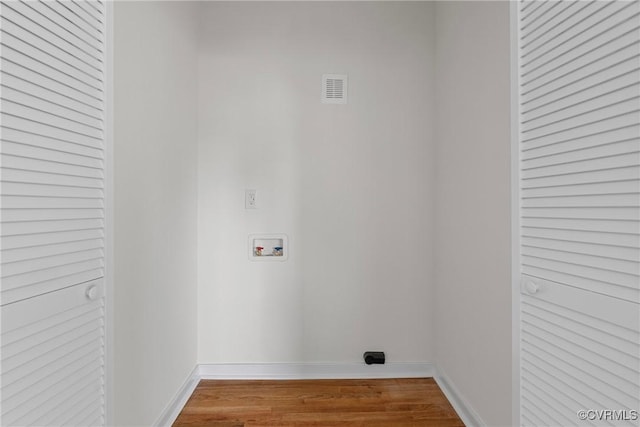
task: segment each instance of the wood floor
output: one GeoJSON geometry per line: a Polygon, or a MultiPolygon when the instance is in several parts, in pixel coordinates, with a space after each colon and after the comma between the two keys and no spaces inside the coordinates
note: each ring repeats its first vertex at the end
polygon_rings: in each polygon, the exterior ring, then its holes
{"type": "Polygon", "coordinates": [[[400,427],[404,426],[465,427],[444,395],[432,378],[417,379],[335,380],[280,380],[274,381],[202,380],[174,423],[173,427],[194,426],[236,427],[319,426],[327,427],[334,426],[400,427]]]}

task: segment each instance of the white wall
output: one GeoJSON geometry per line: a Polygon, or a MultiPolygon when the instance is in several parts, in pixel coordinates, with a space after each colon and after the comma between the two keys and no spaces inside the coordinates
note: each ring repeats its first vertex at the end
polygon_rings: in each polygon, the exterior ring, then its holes
{"type": "Polygon", "coordinates": [[[115,116],[114,157],[115,261],[114,293],[115,303],[115,365],[114,369],[115,425],[152,425],[196,364],[197,235],[196,54],[197,42],[196,5],[184,2],[116,2],[114,20],[115,116]]]}
{"type": "Polygon", "coordinates": [[[432,336],[433,180],[433,5],[428,3],[305,2],[281,3],[203,3],[199,74],[199,363],[328,362],[359,362],[365,350],[385,350],[389,362],[432,361],[434,347],[432,336]],[[289,234],[291,253],[286,263],[250,263],[247,258],[247,235],[260,232],[289,234]],[[320,103],[322,73],[349,73],[349,105],[324,105],[320,103]],[[244,210],[244,188],[257,188],[259,210],[244,210]]]}
{"type": "Polygon", "coordinates": [[[438,2],[436,8],[437,48],[437,120],[436,237],[435,241],[436,277],[436,332],[437,364],[488,426],[506,426],[511,424],[511,332],[510,237],[510,145],[509,2],[438,2]]]}
{"type": "Polygon", "coordinates": [[[390,361],[435,361],[473,408],[489,426],[510,425],[511,348],[509,154],[509,24],[507,3],[471,2],[409,3],[203,3],[200,10],[186,2],[116,3],[115,185],[116,424],[149,425],[160,413],[196,363],[359,362],[364,349],[385,350],[390,361]],[[286,263],[250,263],[247,259],[248,233],[288,233],[292,248],[286,263]],[[320,81],[322,73],[349,73],[349,105],[341,106],[320,104],[320,81]],[[257,188],[259,210],[244,210],[244,188],[257,188]],[[196,12],[202,26],[197,53],[196,12]]]}

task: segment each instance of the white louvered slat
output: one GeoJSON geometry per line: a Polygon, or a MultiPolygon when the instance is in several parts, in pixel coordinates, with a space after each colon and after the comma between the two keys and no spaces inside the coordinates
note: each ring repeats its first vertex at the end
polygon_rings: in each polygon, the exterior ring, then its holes
{"type": "Polygon", "coordinates": [[[640,109],[637,109],[638,101],[639,97],[635,96],[626,101],[596,109],[570,118],[566,118],[559,117],[557,122],[535,128],[526,133],[527,141],[534,141],[534,144],[547,143],[551,142],[555,143],[559,139],[578,138],[584,136],[584,131],[588,131],[600,122],[612,129],[632,125],[637,122],[638,113],[640,109]]]}
{"type": "MultiPolygon", "coordinates": [[[[47,367],[57,368],[65,365],[72,360],[75,355],[79,354],[98,353],[100,345],[98,338],[90,330],[88,333],[66,341],[61,341],[58,346],[45,353],[37,353],[37,357],[27,361],[14,369],[5,371],[3,384],[3,388],[8,394],[7,401],[10,401],[10,396],[24,389],[23,387],[31,386],[35,385],[44,378],[47,367]]],[[[7,409],[11,408],[10,404],[7,409]]]]}
{"type": "Polygon", "coordinates": [[[10,182],[30,184],[40,184],[54,186],[67,186],[102,189],[102,178],[89,177],[71,173],[49,172],[39,172],[32,170],[28,170],[5,167],[4,176],[5,182],[10,182]]]}
{"type": "Polygon", "coordinates": [[[78,74],[71,71],[69,67],[64,67],[59,64],[52,64],[45,57],[32,57],[22,50],[24,46],[7,43],[13,41],[10,35],[3,33],[3,40],[8,39],[6,43],[2,45],[3,49],[3,58],[8,62],[15,64],[19,64],[23,68],[48,77],[70,89],[75,93],[94,103],[99,103],[102,95],[100,89],[85,83],[79,79],[78,74]]]}
{"type": "MultiPolygon", "coordinates": [[[[607,269],[588,266],[581,264],[563,261],[548,257],[544,257],[526,254],[523,248],[522,262],[524,267],[528,267],[538,272],[546,270],[549,277],[560,283],[567,284],[579,283],[576,285],[583,289],[594,290],[621,298],[627,298],[638,297],[638,293],[636,288],[638,279],[636,275],[611,271],[607,269]],[[598,287],[593,289],[589,289],[589,283],[598,282],[598,287]],[[554,279],[561,274],[564,274],[565,279],[554,279]],[[550,273],[557,272],[557,276],[550,273]],[[588,282],[580,279],[588,279],[588,282]],[[606,290],[611,287],[610,291],[606,290]]],[[[528,268],[523,268],[525,274],[529,271],[528,268]]],[[[540,276],[540,273],[531,275],[540,276]]]]}
{"type": "Polygon", "coordinates": [[[79,60],[93,67],[96,71],[101,72],[103,65],[103,58],[95,48],[85,42],[82,38],[78,38],[69,28],[68,23],[66,24],[55,16],[37,7],[37,2],[20,2],[16,1],[3,3],[3,14],[27,32],[35,35],[42,39],[47,40],[60,49],[68,53],[79,60]]]}
{"type": "Polygon", "coordinates": [[[631,60],[620,65],[626,65],[626,68],[621,66],[613,72],[609,70],[608,77],[604,81],[600,80],[594,85],[586,86],[583,81],[579,87],[570,87],[566,88],[562,91],[556,91],[544,97],[539,98],[528,103],[522,113],[522,118],[524,124],[549,114],[577,108],[581,108],[586,110],[585,105],[594,104],[599,105],[594,101],[603,96],[609,96],[611,100],[615,100],[614,96],[618,96],[622,98],[627,97],[629,93],[633,94],[635,81],[633,71],[628,69],[635,64],[631,60]],[[616,93],[622,90],[622,94],[616,93]]]}
{"type": "MultiPolygon", "coordinates": [[[[596,256],[603,259],[621,260],[635,262],[640,256],[640,249],[636,248],[610,245],[605,245],[600,242],[596,244],[592,243],[576,242],[555,238],[530,237],[523,234],[522,239],[522,247],[531,247],[565,251],[570,253],[596,256]]],[[[637,272],[637,268],[631,270],[637,272]]]]}
{"type": "Polygon", "coordinates": [[[636,249],[640,243],[640,236],[623,234],[607,234],[591,230],[587,231],[581,230],[574,230],[555,228],[530,227],[522,226],[522,237],[532,237],[543,238],[549,240],[580,242],[596,244],[600,244],[605,246],[604,250],[611,246],[626,248],[636,249]]]}
{"type": "Polygon", "coordinates": [[[550,207],[632,207],[637,206],[640,202],[640,194],[636,193],[623,193],[619,194],[589,195],[558,198],[550,197],[530,198],[521,200],[523,207],[527,208],[550,207]]]}
{"type": "MultiPolygon", "coordinates": [[[[21,157],[3,156],[0,160],[4,160],[3,173],[4,183],[13,183],[16,187],[20,184],[27,185],[46,185],[51,187],[49,197],[61,196],[60,192],[57,187],[78,187],[92,189],[102,190],[102,177],[94,176],[99,174],[99,170],[91,168],[71,166],[71,165],[47,161],[43,161],[21,157]],[[32,169],[42,165],[42,170],[32,169]]],[[[99,196],[98,192],[93,196],[99,196]]],[[[45,193],[41,196],[47,196],[45,193]]]]}
{"type": "Polygon", "coordinates": [[[532,187],[523,189],[522,193],[524,199],[538,197],[566,197],[594,195],[638,193],[638,187],[637,183],[634,179],[624,180],[614,179],[603,182],[582,183],[579,185],[563,184],[565,185],[532,187]]]}
{"type": "Polygon", "coordinates": [[[69,144],[63,147],[63,143],[58,140],[49,140],[34,138],[28,135],[24,138],[19,138],[15,141],[4,139],[3,146],[4,163],[10,167],[28,170],[40,170],[38,169],[29,169],[34,167],[43,168],[49,172],[55,173],[57,170],[53,164],[61,164],[74,167],[83,168],[75,171],[79,176],[96,177],[103,177],[102,148],[95,149],[80,145],[69,144]],[[40,163],[35,164],[25,163],[18,163],[21,161],[35,161],[40,163]],[[49,166],[43,162],[50,162],[49,166]]]}
{"type": "Polygon", "coordinates": [[[6,210],[3,214],[3,220],[7,222],[32,221],[54,221],[76,219],[84,219],[103,218],[103,211],[101,208],[93,209],[81,209],[61,208],[59,209],[16,209],[6,210]]]}
{"type": "Polygon", "coordinates": [[[96,21],[93,25],[99,26],[105,22],[103,13],[99,6],[95,1],[91,0],[81,1],[83,0],[73,0],[72,2],[74,6],[82,9],[87,16],[96,21]]]}
{"type": "Polygon", "coordinates": [[[100,412],[100,400],[96,398],[91,394],[89,394],[80,399],[74,406],[75,411],[70,416],[68,412],[65,417],[60,417],[53,422],[62,425],[67,425],[82,426],[82,421],[88,417],[91,417],[100,412]]]}
{"type": "MultiPolygon", "coordinates": [[[[55,342],[65,338],[65,335],[72,337],[75,331],[82,335],[100,324],[101,317],[99,311],[91,308],[83,308],[84,309],[72,310],[70,314],[59,320],[56,319],[44,329],[30,329],[30,334],[22,334],[7,342],[3,351],[2,358],[2,363],[13,363],[12,367],[8,365],[7,370],[10,370],[25,362],[25,358],[21,357],[23,352],[40,348],[45,345],[53,346],[55,342]]],[[[30,355],[35,357],[36,352],[30,355]]]]}
{"type": "Polygon", "coordinates": [[[592,37],[589,42],[570,44],[561,52],[549,60],[531,64],[528,72],[522,75],[526,79],[523,83],[523,88],[529,91],[531,86],[539,88],[545,81],[552,80],[565,76],[568,72],[599,62],[610,55],[617,47],[621,49],[633,47],[635,33],[638,28],[637,20],[631,18],[610,29],[606,34],[606,38],[592,37]]]}
{"type": "Polygon", "coordinates": [[[102,2],[60,0],[56,1],[21,1],[3,2],[0,26],[0,137],[1,141],[0,158],[1,203],[0,207],[1,345],[1,405],[0,424],[22,426],[59,425],[104,425],[104,329],[105,203],[104,175],[105,163],[105,10],[102,2]]]}
{"type": "Polygon", "coordinates": [[[54,52],[49,52],[49,47],[35,40],[30,40],[29,36],[21,38],[13,34],[17,33],[21,33],[20,27],[10,25],[3,25],[2,29],[3,33],[3,47],[19,53],[27,57],[35,63],[45,64],[56,71],[74,79],[77,85],[93,94],[97,91],[101,91],[101,79],[93,74],[75,65],[75,61],[68,62],[57,57],[54,52]]]}
{"type": "Polygon", "coordinates": [[[637,230],[637,221],[600,220],[581,219],[571,218],[547,218],[535,216],[535,212],[529,213],[528,211],[527,216],[522,216],[522,227],[534,227],[563,230],[592,231],[603,233],[627,234],[631,231],[637,230]]]}
{"type": "Polygon", "coordinates": [[[545,76],[550,78],[541,78],[521,89],[522,102],[524,106],[542,97],[552,96],[555,91],[564,90],[575,90],[581,86],[586,87],[590,84],[595,84],[619,75],[627,71],[637,69],[637,61],[638,53],[637,49],[631,42],[625,46],[612,50],[602,49],[603,56],[586,58],[582,58],[574,63],[572,67],[564,67],[563,72],[545,76]]]}
{"type": "Polygon", "coordinates": [[[57,117],[63,117],[72,122],[90,129],[102,130],[102,122],[98,119],[74,109],[62,106],[54,102],[48,101],[45,97],[33,95],[27,92],[14,89],[4,82],[2,83],[2,98],[15,104],[42,110],[44,109],[51,114],[57,117]]]}
{"type": "Polygon", "coordinates": [[[17,103],[3,98],[3,106],[5,114],[18,117],[40,124],[75,133],[80,137],[88,138],[94,140],[102,140],[102,135],[100,129],[80,123],[64,116],[64,111],[56,111],[56,109],[46,105],[39,105],[35,107],[17,103]]]}
{"type": "MultiPolygon", "coordinates": [[[[605,394],[593,395],[585,394],[585,390],[592,390],[591,386],[578,380],[579,376],[570,376],[563,370],[564,364],[553,361],[549,362],[543,355],[539,356],[534,346],[524,346],[522,350],[522,362],[523,382],[532,381],[539,379],[549,385],[547,392],[557,400],[551,405],[546,405],[542,407],[536,407],[530,404],[529,396],[533,394],[523,387],[525,391],[521,408],[523,420],[527,420],[522,425],[531,426],[576,425],[575,419],[565,424],[559,424],[559,421],[551,419],[551,422],[527,421],[537,419],[536,414],[549,412],[550,406],[556,408],[564,414],[577,413],[578,409],[573,408],[593,408],[602,406],[611,407],[618,407],[619,403],[610,399],[605,394]],[[565,396],[572,398],[568,407],[562,407],[560,401],[556,397],[565,396]]],[[[579,425],[588,425],[617,426],[611,422],[605,421],[597,423],[582,421],[579,425]]]]}
{"type": "Polygon", "coordinates": [[[562,128],[544,133],[542,131],[527,137],[521,141],[527,149],[531,149],[553,144],[562,143],[587,137],[596,134],[600,135],[626,127],[637,126],[639,109],[634,108],[632,111],[621,113],[615,111],[600,117],[596,121],[572,127],[562,128]]]}
{"type": "Polygon", "coordinates": [[[30,184],[40,184],[54,186],[67,186],[102,189],[102,178],[97,178],[89,177],[68,173],[63,173],[37,172],[32,170],[28,170],[9,168],[5,167],[4,174],[5,182],[10,182],[30,184]]]}
{"type": "Polygon", "coordinates": [[[16,209],[36,209],[40,208],[44,209],[81,208],[79,209],[94,208],[102,208],[104,205],[102,198],[81,198],[75,197],[69,198],[45,196],[47,197],[28,197],[17,195],[12,196],[7,195],[1,198],[0,202],[5,210],[16,209]]]}
{"type": "Polygon", "coordinates": [[[535,24],[536,26],[540,18],[553,9],[553,4],[550,2],[546,2],[541,1],[537,2],[533,2],[526,7],[522,9],[522,22],[524,26],[530,27],[535,24]]]}
{"type": "Polygon", "coordinates": [[[599,207],[560,207],[554,206],[552,207],[536,208],[530,207],[526,210],[532,214],[531,217],[538,218],[558,218],[581,219],[614,220],[630,221],[635,222],[640,214],[638,207],[612,207],[612,208],[597,206],[599,207]]]}
{"type": "Polygon", "coordinates": [[[593,184],[617,182],[634,182],[640,171],[640,166],[621,167],[617,167],[592,171],[561,174],[550,176],[523,178],[523,189],[539,189],[552,188],[593,184]]]}
{"type": "MultiPolygon", "coordinates": [[[[3,154],[6,162],[18,162],[20,158],[38,160],[42,162],[48,162],[93,169],[98,171],[91,171],[87,170],[78,175],[94,177],[103,177],[104,162],[102,157],[103,151],[102,147],[88,147],[84,145],[69,143],[51,138],[43,138],[33,134],[13,132],[6,132],[3,142],[3,154]],[[14,137],[11,141],[8,137],[14,137]]],[[[28,169],[34,165],[25,164],[23,168],[20,163],[11,163],[10,167],[28,169]]],[[[56,172],[53,168],[50,172],[56,172]]],[[[43,163],[39,164],[44,167],[43,163]]]]}
{"type": "Polygon", "coordinates": [[[640,162],[640,151],[632,152],[631,153],[625,152],[617,154],[612,150],[616,147],[608,147],[611,154],[599,157],[573,161],[557,162],[547,160],[546,164],[542,164],[536,167],[522,168],[522,179],[530,179],[565,175],[617,169],[622,168],[631,168],[637,166],[640,162]]]}
{"type": "Polygon", "coordinates": [[[98,70],[98,64],[92,60],[90,64],[83,59],[77,57],[78,51],[72,47],[55,43],[56,35],[50,32],[43,31],[41,27],[29,20],[21,19],[20,14],[10,7],[8,7],[2,17],[2,28],[5,33],[18,37],[25,43],[38,49],[46,54],[56,58],[73,68],[82,71],[86,77],[95,84],[101,81],[93,76],[98,70]]]}
{"type": "Polygon", "coordinates": [[[74,254],[75,256],[60,257],[61,264],[51,267],[46,267],[23,274],[4,277],[2,282],[5,282],[5,290],[8,291],[18,288],[31,286],[33,284],[39,284],[43,282],[49,282],[55,279],[63,279],[85,271],[93,271],[100,270],[104,267],[103,254],[89,254],[74,254]]]}
{"type": "MultiPolygon", "coordinates": [[[[93,29],[97,29],[100,34],[100,29],[104,21],[99,15],[95,13],[95,9],[92,9],[87,5],[82,1],[71,0],[64,2],[65,6],[93,29]],[[93,10],[94,13],[90,13],[93,10]]],[[[102,37],[98,37],[99,39],[102,37]]]]}
{"type": "Polygon", "coordinates": [[[578,56],[601,44],[626,33],[630,28],[634,28],[634,19],[639,11],[634,2],[589,2],[580,10],[570,16],[559,25],[547,31],[533,43],[523,47],[527,51],[522,57],[521,67],[524,76],[538,68],[552,67],[560,63],[564,64],[570,61],[572,57],[565,57],[570,51],[572,55],[578,56]]]}
{"type": "Polygon", "coordinates": [[[532,1],[521,4],[517,19],[518,48],[519,214],[519,259],[522,284],[520,304],[520,423],[529,426],[639,426],[640,421],[632,416],[640,404],[640,1],[547,2],[532,1]],[[578,410],[613,410],[609,418],[580,420],[578,410]]]}
{"type": "Polygon", "coordinates": [[[525,16],[522,19],[522,27],[523,33],[521,45],[523,50],[522,55],[523,63],[542,47],[547,46],[557,38],[559,33],[575,27],[598,11],[603,7],[607,6],[603,3],[599,5],[595,2],[556,2],[563,3],[564,7],[555,9],[548,7],[547,10],[554,13],[548,13],[545,20],[541,20],[534,28],[525,16]]]}
{"type": "Polygon", "coordinates": [[[524,12],[528,9],[535,5],[537,5],[541,2],[538,0],[520,0],[520,4],[518,5],[520,14],[520,18],[526,14],[524,12]]]}
{"type": "Polygon", "coordinates": [[[85,426],[103,425],[105,424],[104,417],[100,414],[102,414],[102,410],[94,410],[94,412],[89,415],[83,420],[76,425],[80,427],[85,426]]]}
{"type": "MultiPolygon", "coordinates": [[[[11,222],[3,224],[3,231],[7,237],[19,237],[25,239],[24,242],[27,245],[39,239],[41,234],[46,234],[64,232],[74,232],[82,230],[100,229],[104,227],[104,223],[102,218],[91,218],[87,219],[58,220],[46,221],[35,221],[26,223],[18,222],[11,222]],[[34,236],[34,239],[30,239],[29,236],[34,236]]],[[[14,245],[20,246],[18,238],[17,241],[9,241],[7,246],[3,246],[3,250],[14,245]]]]}
{"type": "Polygon", "coordinates": [[[521,153],[523,161],[538,159],[556,154],[560,154],[580,151],[597,147],[605,147],[608,145],[622,142],[637,141],[640,130],[640,125],[635,124],[615,129],[609,129],[605,131],[595,132],[591,134],[585,135],[580,138],[566,140],[544,145],[539,145],[536,147],[523,147],[521,153]]]}
{"type": "MultiPolygon", "coordinates": [[[[101,258],[104,255],[102,249],[86,249],[81,251],[69,252],[61,254],[38,258],[39,267],[43,270],[53,268],[57,268],[62,265],[66,265],[72,263],[76,263],[85,260],[89,260],[101,258]]],[[[30,272],[32,272],[32,259],[23,261],[19,261],[8,263],[3,267],[3,277],[11,277],[30,272]]]]}
{"type": "MultiPolygon", "coordinates": [[[[71,401],[77,399],[82,396],[91,395],[99,392],[100,384],[94,380],[100,373],[99,369],[94,368],[95,363],[92,361],[77,374],[78,379],[72,378],[68,378],[66,384],[61,384],[63,391],[59,393],[51,393],[46,402],[35,410],[31,410],[23,415],[24,422],[31,425],[41,425],[43,421],[49,417],[57,417],[66,411],[68,404],[64,405],[65,402],[71,401]],[[85,371],[89,371],[83,376],[81,376],[85,371]]],[[[89,426],[98,424],[84,424],[89,426]]]]}
{"type": "Polygon", "coordinates": [[[69,99],[78,105],[82,105],[80,111],[95,115],[96,111],[100,111],[102,107],[100,100],[71,85],[74,82],[65,78],[61,81],[57,79],[55,75],[48,75],[47,70],[39,66],[32,68],[29,67],[30,63],[23,63],[17,62],[21,58],[13,58],[3,55],[1,64],[3,76],[9,76],[14,78],[23,80],[29,84],[42,88],[46,88],[41,91],[37,89],[38,96],[44,97],[53,92],[57,95],[69,99]]]}
{"type": "MultiPolygon", "coordinates": [[[[578,408],[589,408],[602,406],[616,408],[626,404],[612,397],[618,394],[618,390],[606,381],[590,377],[583,369],[590,369],[586,367],[579,368],[573,366],[565,358],[566,354],[553,354],[544,349],[550,346],[544,343],[527,341],[526,337],[523,341],[523,370],[530,370],[535,371],[536,366],[551,376],[537,375],[556,384],[556,388],[563,391],[567,394],[575,397],[578,402],[573,408],[559,409],[566,415],[567,419],[571,419],[571,413],[577,413],[578,408]],[[555,381],[550,379],[555,377],[555,381]],[[599,387],[604,388],[599,391],[599,387]]],[[[534,380],[536,376],[530,378],[526,376],[524,381],[534,380]]],[[[550,403],[549,408],[559,407],[550,403]]],[[[546,425],[558,425],[556,422],[546,425]]],[[[629,397],[621,399],[629,401],[629,397]]],[[[575,421],[569,425],[576,425],[575,421]]],[[[545,412],[546,407],[541,410],[545,412]]],[[[560,392],[554,394],[564,394],[560,392]]]]}
{"type": "MultiPolygon", "coordinates": [[[[638,355],[634,353],[636,349],[631,343],[616,338],[606,334],[598,334],[591,330],[564,317],[556,315],[553,311],[544,310],[534,306],[527,306],[527,318],[532,320],[531,326],[543,325],[544,330],[551,334],[559,337],[566,342],[580,346],[593,352],[599,357],[606,358],[617,361],[613,366],[613,370],[619,373],[623,379],[632,386],[638,387],[629,380],[633,379],[634,371],[638,364],[639,360],[638,355]],[[558,328],[555,322],[559,321],[563,324],[563,328],[558,328]],[[602,340],[606,340],[611,341],[609,345],[603,343],[602,340]],[[594,339],[593,335],[596,335],[598,339],[594,339]]],[[[525,323],[530,322],[525,319],[525,323]]]]}
{"type": "Polygon", "coordinates": [[[84,20],[83,17],[79,16],[71,9],[73,3],[70,1],[54,1],[50,2],[41,2],[41,5],[45,7],[41,9],[57,20],[62,19],[67,22],[67,28],[79,38],[81,38],[95,50],[102,52],[101,40],[102,36],[100,28],[95,25],[91,25],[84,20]],[[53,15],[48,11],[54,11],[53,15]]]}
{"type": "Polygon", "coordinates": [[[4,149],[2,160],[4,167],[9,169],[25,171],[40,171],[44,173],[57,174],[63,174],[81,177],[97,179],[103,178],[102,165],[102,160],[86,156],[81,156],[74,154],[57,150],[4,141],[3,145],[4,149]]]}
{"type": "Polygon", "coordinates": [[[635,260],[621,260],[613,258],[582,254],[566,250],[566,247],[561,250],[523,244],[523,256],[541,259],[548,259],[560,262],[566,263],[609,271],[615,271],[623,274],[637,277],[640,276],[640,271],[635,260]]]}
{"type": "MultiPolygon", "coordinates": [[[[71,96],[57,92],[53,88],[42,86],[43,79],[33,73],[31,74],[32,80],[27,80],[28,75],[16,76],[8,73],[3,69],[1,82],[3,91],[10,88],[21,97],[18,101],[24,104],[32,104],[34,97],[46,101],[57,108],[62,108],[65,114],[70,114],[73,119],[98,127],[103,123],[100,116],[100,110],[78,100],[71,96]]],[[[3,95],[8,96],[6,92],[3,95]]]]}
{"type": "Polygon", "coordinates": [[[38,247],[61,243],[86,240],[88,239],[103,238],[104,234],[102,224],[98,223],[95,227],[83,228],[84,229],[73,228],[69,230],[64,230],[56,232],[40,233],[36,233],[24,235],[8,236],[4,237],[4,244],[1,250],[6,251],[22,248],[34,250],[38,247]]]}
{"type": "Polygon", "coordinates": [[[92,401],[97,401],[96,409],[102,409],[102,390],[104,343],[104,285],[100,280],[35,297],[18,303],[4,305],[2,315],[3,325],[2,338],[3,346],[2,359],[3,379],[2,383],[3,409],[3,425],[50,425],[55,416],[61,413],[68,415],[80,410],[77,406],[86,396],[89,389],[92,401]],[[96,286],[96,300],[89,300],[85,295],[86,286],[96,286]]]}
{"type": "MultiPolygon", "coordinates": [[[[7,393],[11,393],[7,399],[7,405],[5,415],[8,425],[23,425],[23,419],[28,419],[32,409],[36,409],[40,406],[32,405],[27,398],[33,394],[33,388],[43,389],[43,391],[34,395],[35,399],[44,403],[49,399],[59,393],[63,393],[69,383],[74,384],[73,378],[77,376],[76,371],[68,368],[74,366],[82,368],[89,364],[96,366],[99,359],[92,358],[99,352],[99,347],[85,347],[81,349],[73,349],[74,352],[52,362],[49,366],[53,371],[29,378],[30,383],[21,384],[24,388],[15,392],[9,386],[7,393]],[[77,352],[80,356],[74,359],[77,352]]],[[[77,395],[62,403],[66,413],[75,410],[78,398],[82,397],[77,395]]],[[[91,380],[94,384],[99,385],[97,380],[102,371],[97,370],[91,380]]],[[[48,419],[53,414],[49,413],[44,416],[48,419]]],[[[44,425],[57,425],[48,423],[44,425]]]]}
{"type": "Polygon", "coordinates": [[[524,121],[530,120],[578,105],[583,102],[591,101],[603,95],[622,90],[626,93],[634,93],[635,76],[634,72],[638,70],[638,64],[636,58],[630,58],[621,62],[617,65],[580,80],[574,81],[555,90],[531,98],[529,102],[523,103],[522,117],[524,121]]]}
{"type": "Polygon", "coordinates": [[[24,114],[24,117],[13,113],[3,112],[0,118],[4,127],[15,129],[28,129],[28,131],[41,135],[47,135],[51,138],[55,139],[59,139],[73,143],[83,145],[90,145],[100,147],[101,141],[101,136],[97,136],[81,133],[51,124],[40,122],[34,117],[29,115],[29,112],[22,109],[16,112],[24,114]]]}
{"type": "MultiPolygon", "coordinates": [[[[85,144],[74,143],[27,131],[9,128],[6,127],[2,129],[3,147],[3,153],[6,146],[9,151],[12,144],[20,144],[27,147],[38,147],[47,151],[47,155],[46,159],[50,159],[54,152],[73,154],[91,158],[99,162],[94,162],[96,167],[101,167],[103,164],[103,147],[99,145],[89,146],[85,144]]],[[[13,153],[17,156],[21,153],[13,153]]],[[[62,163],[69,163],[66,160],[62,163]]]]}
{"type": "Polygon", "coordinates": [[[70,197],[103,198],[104,196],[102,190],[97,188],[78,186],[46,185],[47,184],[31,184],[7,181],[3,183],[3,188],[7,195],[43,196],[44,197],[70,197]]]}
{"type": "Polygon", "coordinates": [[[570,423],[570,419],[566,414],[567,411],[561,409],[557,409],[556,405],[550,405],[550,398],[548,393],[546,393],[533,382],[525,380],[522,385],[523,390],[528,392],[525,401],[541,412],[538,419],[544,420],[542,424],[550,426],[560,422],[566,425],[570,423]],[[546,412],[543,408],[548,408],[546,412]]]}
{"type": "Polygon", "coordinates": [[[559,151],[527,158],[522,160],[522,169],[523,173],[536,168],[546,167],[558,165],[564,165],[594,159],[603,159],[626,154],[630,154],[635,157],[639,156],[640,144],[640,139],[635,138],[609,143],[603,145],[585,146],[579,149],[559,151]]]}
{"type": "MultiPolygon", "coordinates": [[[[596,93],[590,92],[577,93],[555,100],[551,100],[531,110],[532,114],[523,114],[523,124],[529,129],[539,126],[544,124],[550,114],[554,114],[557,122],[565,121],[571,119],[575,119],[592,111],[597,111],[601,105],[612,105],[616,103],[629,100],[638,97],[639,93],[635,82],[633,81],[635,77],[632,73],[628,73],[620,78],[615,78],[610,81],[611,85],[601,90],[596,93]]],[[[636,134],[608,135],[604,135],[612,142],[622,141],[634,138],[636,134]]]]}
{"type": "MultiPolygon", "coordinates": [[[[541,323],[534,319],[532,323],[528,323],[529,316],[522,320],[528,335],[530,331],[532,336],[525,335],[525,339],[530,340],[531,344],[537,343],[546,349],[553,349],[553,355],[563,360],[576,359],[573,365],[578,369],[591,373],[592,377],[608,385],[616,383],[616,387],[612,387],[613,395],[620,394],[620,402],[626,407],[634,407],[634,398],[640,391],[638,385],[632,383],[636,377],[634,373],[636,366],[631,369],[618,364],[616,360],[585,348],[570,341],[566,340],[565,336],[571,336],[571,334],[558,331],[551,331],[537,326],[541,323]],[[588,359],[583,362],[581,355],[588,359]]],[[[613,355],[618,358],[618,351],[613,355]]]]}
{"type": "Polygon", "coordinates": [[[63,37],[70,42],[78,46],[84,51],[97,58],[101,58],[103,51],[101,44],[99,31],[91,28],[71,13],[58,1],[53,1],[49,2],[27,2],[28,6],[38,13],[38,14],[47,18],[46,28],[63,29],[63,37]]]}
{"type": "MultiPolygon", "coordinates": [[[[522,360],[523,382],[540,384],[542,388],[523,387],[523,396],[548,391],[555,398],[546,402],[546,406],[534,408],[523,401],[523,413],[542,410],[547,412],[558,411],[571,417],[580,409],[591,408],[633,408],[637,403],[640,375],[640,346],[639,319],[633,315],[636,308],[633,303],[594,294],[586,294],[580,290],[559,285],[548,281],[540,281],[543,291],[538,298],[523,296],[522,309],[523,334],[522,338],[523,354],[522,360]]],[[[572,422],[562,425],[577,425],[579,420],[573,417],[572,422]]],[[[637,425],[630,422],[622,423],[616,422],[611,425],[637,425]]]]}

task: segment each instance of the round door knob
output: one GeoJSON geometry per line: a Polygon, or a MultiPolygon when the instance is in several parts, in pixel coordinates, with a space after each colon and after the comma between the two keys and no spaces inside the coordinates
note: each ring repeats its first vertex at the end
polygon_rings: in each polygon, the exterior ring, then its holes
{"type": "Polygon", "coordinates": [[[94,300],[98,297],[98,289],[96,285],[92,285],[86,288],[85,294],[88,299],[93,301],[94,300]]]}
{"type": "Polygon", "coordinates": [[[529,280],[525,282],[525,290],[530,294],[535,294],[538,292],[539,288],[539,286],[533,281],[529,280]]]}

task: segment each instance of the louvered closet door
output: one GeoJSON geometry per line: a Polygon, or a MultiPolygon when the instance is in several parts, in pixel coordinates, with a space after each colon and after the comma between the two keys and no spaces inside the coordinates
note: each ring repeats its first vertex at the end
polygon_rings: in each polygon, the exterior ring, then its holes
{"type": "Polygon", "coordinates": [[[578,425],[637,426],[640,407],[640,93],[640,3],[625,1],[544,2],[526,1],[517,5],[519,92],[520,222],[521,298],[520,304],[521,424],[527,426],[565,426],[578,425]]]}
{"type": "Polygon", "coordinates": [[[1,370],[1,426],[43,425],[104,425],[104,274],[105,216],[104,195],[105,7],[101,1],[7,1],[1,3],[1,105],[1,211],[1,370]]]}

